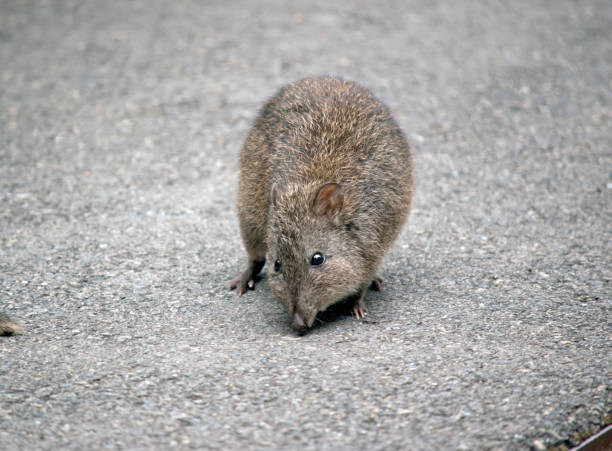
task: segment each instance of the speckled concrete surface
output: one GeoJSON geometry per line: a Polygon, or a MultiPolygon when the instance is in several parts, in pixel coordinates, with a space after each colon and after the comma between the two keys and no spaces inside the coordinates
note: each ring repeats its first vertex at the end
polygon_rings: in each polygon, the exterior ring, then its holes
{"type": "Polygon", "coordinates": [[[170,2],[137,0],[126,2],[4,0],[0,4],[0,309],[22,325],[25,334],[0,338],[0,444],[3,449],[187,448],[424,449],[521,449],[571,445],[612,420],[612,5],[609,1],[360,2],[170,2]],[[297,338],[283,310],[272,298],[265,282],[239,300],[226,284],[245,264],[234,207],[238,153],[258,107],[284,83],[315,74],[338,74],[366,85],[388,104],[415,147],[417,190],[411,220],[383,265],[384,292],[368,294],[369,316],[364,322],[341,316],[297,338]]]}

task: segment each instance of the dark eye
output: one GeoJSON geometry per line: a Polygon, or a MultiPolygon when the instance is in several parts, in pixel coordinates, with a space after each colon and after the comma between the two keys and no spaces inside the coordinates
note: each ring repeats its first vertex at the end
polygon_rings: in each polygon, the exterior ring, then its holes
{"type": "Polygon", "coordinates": [[[279,259],[276,259],[274,263],[274,270],[275,272],[279,272],[281,268],[281,263],[279,259]]]}
{"type": "Polygon", "coordinates": [[[311,258],[311,265],[316,266],[320,265],[325,261],[325,257],[319,252],[317,252],[313,254],[311,258]]]}

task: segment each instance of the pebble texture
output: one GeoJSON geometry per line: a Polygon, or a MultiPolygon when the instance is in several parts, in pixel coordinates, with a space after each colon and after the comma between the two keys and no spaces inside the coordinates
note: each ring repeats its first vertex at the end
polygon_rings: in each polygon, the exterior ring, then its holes
{"type": "Polygon", "coordinates": [[[518,449],[569,446],[612,421],[612,8],[609,0],[482,2],[425,1],[291,2],[278,1],[168,2],[159,0],[122,2],[5,0],[0,3],[0,309],[23,327],[24,334],[0,338],[0,447],[7,450],[124,448],[135,449],[281,449],[518,449]],[[387,103],[414,146],[417,187],[410,221],[382,267],[383,291],[366,296],[369,314],[364,321],[338,316],[303,337],[294,336],[286,313],[272,298],[265,281],[240,299],[226,285],[245,265],[234,204],[237,182],[237,156],[259,106],[284,83],[318,74],[337,74],[368,86],[387,103]]]}

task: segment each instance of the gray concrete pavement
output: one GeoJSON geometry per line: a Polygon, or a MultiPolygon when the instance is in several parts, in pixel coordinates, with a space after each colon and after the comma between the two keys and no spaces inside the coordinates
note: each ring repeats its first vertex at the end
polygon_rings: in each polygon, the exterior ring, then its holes
{"type": "Polygon", "coordinates": [[[128,2],[1,0],[0,5],[0,310],[22,324],[25,334],[0,339],[0,448],[5,449],[187,448],[428,449],[521,449],[569,446],[612,421],[612,8],[610,1],[358,2],[170,2],[137,0],[128,2]],[[225,285],[245,264],[234,208],[238,153],[259,105],[284,83],[315,74],[338,74],[365,84],[388,104],[415,147],[417,190],[411,220],[382,267],[383,291],[366,297],[370,313],[365,322],[338,316],[301,338],[292,333],[287,316],[263,284],[239,300],[225,285]]]}

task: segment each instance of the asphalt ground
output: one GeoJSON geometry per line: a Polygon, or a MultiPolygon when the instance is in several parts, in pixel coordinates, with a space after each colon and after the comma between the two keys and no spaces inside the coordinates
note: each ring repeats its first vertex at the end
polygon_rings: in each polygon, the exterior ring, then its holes
{"type": "Polygon", "coordinates": [[[612,421],[612,4],[608,0],[343,2],[133,1],[125,2],[0,0],[0,310],[22,326],[24,334],[0,338],[0,448],[8,450],[37,449],[540,449],[572,446],[612,421]],[[366,296],[369,315],[362,321],[336,314],[302,338],[292,332],[287,314],[271,296],[265,280],[240,299],[226,285],[246,264],[235,211],[238,152],[261,103],[287,82],[319,74],[337,74],[367,86],[388,104],[415,149],[416,191],[410,221],[382,266],[383,291],[366,296]]]}

